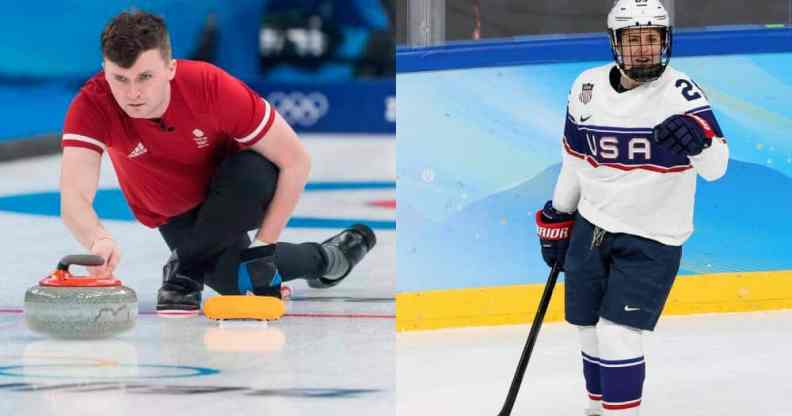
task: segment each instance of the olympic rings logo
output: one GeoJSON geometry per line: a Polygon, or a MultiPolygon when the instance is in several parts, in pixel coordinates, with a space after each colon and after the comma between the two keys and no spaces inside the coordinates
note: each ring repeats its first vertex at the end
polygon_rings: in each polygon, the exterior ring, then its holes
{"type": "Polygon", "coordinates": [[[317,92],[313,92],[306,94],[299,92],[292,92],[288,93],[280,92],[274,92],[268,95],[267,100],[276,107],[279,113],[292,125],[297,124],[303,126],[311,126],[317,123],[319,119],[325,115],[329,108],[329,101],[324,94],[317,92]]]}
{"type": "Polygon", "coordinates": [[[386,98],[385,107],[386,107],[385,116],[385,120],[388,122],[396,123],[396,96],[390,96],[386,98]]]}

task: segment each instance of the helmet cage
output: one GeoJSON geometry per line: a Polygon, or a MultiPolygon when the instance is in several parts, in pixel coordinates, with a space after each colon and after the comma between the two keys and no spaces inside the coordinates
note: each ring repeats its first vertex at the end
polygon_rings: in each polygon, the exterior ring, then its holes
{"type": "Polygon", "coordinates": [[[672,30],[670,26],[660,25],[637,25],[608,30],[613,56],[623,74],[632,79],[641,83],[653,81],[657,79],[662,75],[670,61],[672,50],[672,30]],[[629,56],[629,52],[625,51],[623,43],[623,36],[625,31],[636,28],[648,28],[659,29],[661,36],[661,45],[658,62],[643,66],[638,66],[632,65],[628,68],[625,63],[625,56],[629,56]]]}

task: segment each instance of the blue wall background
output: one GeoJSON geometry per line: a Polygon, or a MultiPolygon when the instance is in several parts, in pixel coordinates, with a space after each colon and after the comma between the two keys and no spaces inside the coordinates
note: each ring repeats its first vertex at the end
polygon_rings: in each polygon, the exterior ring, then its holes
{"type": "MultiPolygon", "coordinates": [[[[398,291],[406,291],[490,286],[544,282],[548,271],[539,254],[532,213],[551,197],[560,166],[560,146],[568,89],[577,75],[586,68],[610,62],[610,53],[603,36],[581,37],[510,41],[475,47],[456,45],[429,51],[404,50],[397,53],[399,110],[397,140],[397,225],[398,291]],[[488,60],[498,66],[470,67],[468,57],[484,66],[488,60]],[[571,62],[578,53],[593,59],[571,62]],[[439,69],[438,59],[444,65],[466,69],[439,69]],[[590,49],[599,44],[599,53],[590,49]]],[[[717,32],[693,32],[677,37],[676,49],[682,51],[670,64],[688,74],[705,90],[728,140],[732,159],[726,176],[713,184],[699,181],[694,235],[684,247],[681,274],[791,269],[792,259],[785,248],[792,229],[792,218],[782,213],[792,202],[792,31],[749,28],[717,32]],[[733,38],[732,49],[723,47],[733,38]]]]}
{"type": "MultiPolygon", "coordinates": [[[[259,33],[265,11],[286,7],[314,7],[317,0],[81,0],[47,0],[33,2],[4,2],[0,25],[4,28],[0,51],[0,99],[4,104],[3,121],[0,125],[0,142],[46,134],[55,134],[60,131],[69,103],[84,82],[101,69],[100,34],[108,20],[122,11],[134,7],[161,15],[166,21],[171,36],[174,58],[190,58],[198,49],[202,33],[211,14],[217,31],[214,63],[246,82],[265,97],[274,93],[306,96],[317,93],[325,97],[328,103],[317,123],[307,123],[291,120],[297,130],[304,132],[395,133],[394,101],[395,93],[394,78],[361,80],[353,79],[352,69],[333,64],[326,70],[309,71],[280,67],[264,76],[260,69],[259,33]]],[[[342,27],[345,41],[338,52],[340,61],[349,61],[362,52],[371,30],[386,30],[389,23],[379,0],[338,0],[336,22],[342,27]]]]}

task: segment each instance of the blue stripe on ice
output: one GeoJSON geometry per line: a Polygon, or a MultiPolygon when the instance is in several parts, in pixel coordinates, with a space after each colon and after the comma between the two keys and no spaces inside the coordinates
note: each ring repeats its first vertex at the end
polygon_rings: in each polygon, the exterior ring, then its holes
{"type": "MultiPolygon", "coordinates": [[[[60,216],[60,196],[58,191],[13,195],[0,197],[0,211],[47,216],[60,216]]],[[[287,227],[296,228],[344,228],[356,223],[366,224],[373,229],[395,230],[395,221],[381,220],[371,220],[356,218],[333,218],[291,217],[287,227]]],[[[100,218],[108,220],[134,221],[133,215],[119,189],[102,189],[97,191],[94,206],[100,218]]],[[[369,182],[318,182],[306,184],[305,192],[327,191],[372,190],[395,189],[396,185],[394,181],[369,182]]]]}

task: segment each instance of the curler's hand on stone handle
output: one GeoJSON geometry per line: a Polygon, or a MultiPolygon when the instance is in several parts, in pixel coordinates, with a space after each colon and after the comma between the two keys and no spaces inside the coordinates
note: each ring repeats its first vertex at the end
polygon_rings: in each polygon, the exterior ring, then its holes
{"type": "Polygon", "coordinates": [[[95,240],[90,248],[90,253],[100,256],[105,260],[105,264],[101,266],[89,267],[87,268],[90,275],[94,277],[111,277],[120,260],[120,249],[117,243],[111,237],[107,236],[105,237],[101,237],[95,240]]]}

